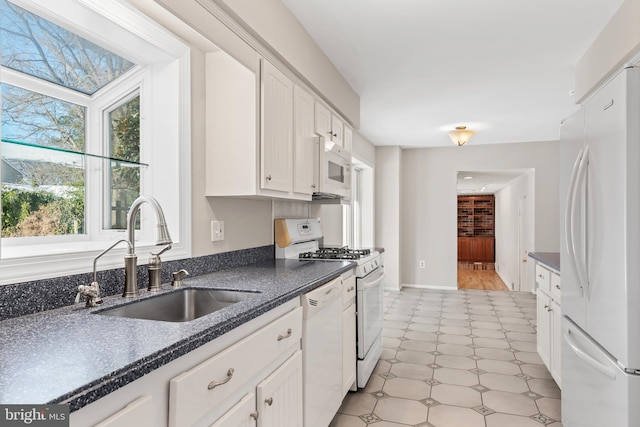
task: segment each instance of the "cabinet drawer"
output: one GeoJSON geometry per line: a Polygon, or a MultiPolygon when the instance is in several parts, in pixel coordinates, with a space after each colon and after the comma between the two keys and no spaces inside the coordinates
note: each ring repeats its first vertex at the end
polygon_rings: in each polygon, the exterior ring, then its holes
{"type": "Polygon", "coordinates": [[[548,292],[550,291],[550,274],[551,274],[549,270],[543,267],[536,263],[535,272],[536,276],[535,280],[538,285],[538,287],[548,292]]]}
{"type": "Polygon", "coordinates": [[[152,401],[152,396],[148,395],[144,395],[132,402],[124,408],[96,425],[95,427],[126,427],[135,425],[141,427],[152,425],[151,411],[153,410],[152,401]]]}
{"type": "Polygon", "coordinates": [[[241,387],[285,351],[294,347],[299,349],[302,326],[302,308],[299,307],[193,368],[174,378],[170,382],[169,415],[169,425],[174,427],[191,425],[222,402],[232,393],[241,387]]]}

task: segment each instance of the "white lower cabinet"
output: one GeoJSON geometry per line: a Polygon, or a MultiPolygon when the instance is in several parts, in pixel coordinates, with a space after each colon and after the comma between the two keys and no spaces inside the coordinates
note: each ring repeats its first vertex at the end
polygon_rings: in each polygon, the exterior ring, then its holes
{"type": "Polygon", "coordinates": [[[301,427],[303,418],[302,409],[302,360],[301,351],[299,350],[256,387],[256,392],[247,394],[227,412],[214,422],[210,427],[247,427],[251,426],[264,427],[301,427]]]}
{"type": "Polygon", "coordinates": [[[151,427],[152,418],[151,415],[153,410],[152,399],[152,395],[144,395],[129,404],[124,408],[96,425],[95,427],[128,427],[134,425],[138,427],[145,426],[151,427]]]}
{"type": "Polygon", "coordinates": [[[537,348],[539,355],[549,370],[556,383],[561,387],[561,353],[562,341],[561,320],[562,316],[559,296],[560,284],[560,277],[559,273],[547,267],[537,263],[535,267],[537,288],[537,348]]]}
{"type": "Polygon", "coordinates": [[[301,357],[302,311],[299,298],[287,302],[149,373],[129,384],[70,414],[70,426],[130,427],[245,426],[302,427],[302,361],[301,357]],[[246,411],[245,405],[249,405],[252,410],[246,411]]]}
{"type": "Polygon", "coordinates": [[[251,393],[246,395],[235,405],[231,409],[212,424],[211,427],[254,427],[257,425],[257,421],[258,416],[255,410],[255,394],[251,393]]]}
{"type": "Polygon", "coordinates": [[[545,365],[549,368],[551,364],[551,332],[552,316],[550,311],[551,309],[551,298],[545,293],[538,289],[537,298],[537,348],[540,356],[545,365]]]}
{"type": "Polygon", "coordinates": [[[257,387],[257,403],[258,427],[303,427],[303,405],[302,394],[303,386],[302,353],[299,349],[284,363],[257,387]]]}
{"type": "Polygon", "coordinates": [[[356,337],[356,308],[355,304],[356,286],[356,279],[352,272],[343,274],[343,308],[342,321],[343,341],[342,345],[343,353],[342,376],[343,380],[343,389],[342,387],[343,397],[350,390],[358,390],[355,385],[356,379],[356,364],[357,360],[356,337]]]}
{"type": "MultiPolygon", "coordinates": [[[[244,395],[248,391],[253,391],[259,382],[274,370],[272,366],[284,357],[289,357],[294,351],[299,351],[302,332],[302,307],[285,315],[200,364],[170,380],[169,405],[169,427],[176,427],[199,425],[208,425],[209,418],[229,401],[232,396],[244,395]]],[[[300,380],[300,391],[303,386],[300,380]]]]}

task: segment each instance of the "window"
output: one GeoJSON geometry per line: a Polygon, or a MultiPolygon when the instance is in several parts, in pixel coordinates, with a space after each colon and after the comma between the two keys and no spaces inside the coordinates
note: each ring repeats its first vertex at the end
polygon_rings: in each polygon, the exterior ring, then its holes
{"type": "MultiPolygon", "coordinates": [[[[168,258],[188,255],[188,223],[187,219],[189,170],[189,96],[189,48],[170,33],[124,2],[112,1],[107,8],[100,0],[42,2],[29,0],[0,0],[0,37],[2,117],[0,154],[1,194],[0,267],[4,268],[1,283],[56,276],[56,269],[63,273],[91,269],[90,259],[116,239],[123,238],[129,205],[141,194],[153,195],[162,206],[174,240],[174,248],[168,258]],[[23,264],[28,264],[34,276],[25,275],[23,264]]],[[[136,245],[144,253],[145,242],[153,240],[153,214],[147,222],[142,213],[137,222],[136,245]]],[[[121,258],[105,257],[104,266],[121,264],[121,258]]]]}
{"type": "Polygon", "coordinates": [[[354,157],[353,162],[352,185],[351,210],[349,221],[351,224],[351,230],[350,243],[355,247],[374,247],[374,200],[373,196],[374,192],[374,177],[373,168],[364,162],[354,157]]]}

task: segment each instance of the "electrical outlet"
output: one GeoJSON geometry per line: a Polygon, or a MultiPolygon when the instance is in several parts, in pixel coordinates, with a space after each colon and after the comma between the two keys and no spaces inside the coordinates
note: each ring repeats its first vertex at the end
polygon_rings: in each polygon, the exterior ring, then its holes
{"type": "Polygon", "coordinates": [[[425,260],[420,260],[419,263],[419,268],[424,269],[426,266],[425,260]]]}
{"type": "Polygon", "coordinates": [[[211,241],[213,242],[220,241],[224,240],[224,221],[211,221],[211,241]]]}

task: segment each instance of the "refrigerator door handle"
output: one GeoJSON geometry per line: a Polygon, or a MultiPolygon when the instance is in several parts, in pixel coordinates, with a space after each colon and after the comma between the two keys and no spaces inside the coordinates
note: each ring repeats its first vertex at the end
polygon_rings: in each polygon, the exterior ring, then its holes
{"type": "MultiPolygon", "coordinates": [[[[573,204],[576,183],[579,166],[583,157],[583,149],[580,149],[574,163],[569,185],[565,209],[565,242],[570,263],[570,266],[578,277],[578,268],[576,264],[574,248],[575,246],[573,232],[574,202],[573,204]]],[[[578,278],[578,284],[581,298],[583,295],[583,290],[581,282],[578,278]]]]}
{"type": "Polygon", "coordinates": [[[589,355],[578,346],[571,336],[571,330],[570,326],[566,326],[564,333],[564,337],[565,341],[569,347],[576,355],[579,358],[591,367],[612,380],[616,380],[616,373],[614,368],[605,365],[600,362],[589,355]]]}
{"type": "MultiPolygon", "coordinates": [[[[574,237],[573,228],[575,224],[576,214],[580,216],[580,211],[576,207],[579,191],[583,180],[586,176],[587,172],[587,166],[589,162],[589,146],[587,145],[584,149],[577,171],[571,201],[571,236],[573,261],[575,264],[577,274],[580,287],[585,290],[587,298],[589,298],[589,284],[588,275],[585,263],[581,256],[574,237]]],[[[584,244],[586,244],[587,237],[585,232],[583,235],[584,244]]]]}

